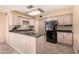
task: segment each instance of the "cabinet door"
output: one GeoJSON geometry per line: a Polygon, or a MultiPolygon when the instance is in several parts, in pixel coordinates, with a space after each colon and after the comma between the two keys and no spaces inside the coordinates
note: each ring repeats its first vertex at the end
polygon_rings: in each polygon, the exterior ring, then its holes
{"type": "Polygon", "coordinates": [[[44,55],[45,48],[44,50],[45,46],[45,36],[40,36],[42,37],[38,37],[36,41],[36,53],[42,54],[43,53],[44,55]]]}
{"type": "Polygon", "coordinates": [[[15,39],[16,41],[15,36],[13,33],[9,32],[9,36],[7,41],[10,45],[14,46],[15,44],[15,39]]]}
{"type": "Polygon", "coordinates": [[[58,32],[57,35],[57,42],[59,43],[63,43],[64,41],[63,35],[65,35],[61,32],[58,32]]]}
{"type": "Polygon", "coordinates": [[[16,16],[12,15],[12,25],[20,25],[20,21],[18,16],[16,16]]]}
{"type": "Polygon", "coordinates": [[[26,43],[25,39],[26,41],[25,37],[19,34],[15,33],[9,33],[9,36],[8,43],[14,47],[21,53],[25,53],[26,51],[25,47],[26,49],[26,43]]]}
{"type": "Polygon", "coordinates": [[[72,45],[72,33],[64,33],[64,43],[70,45],[72,45]]]}
{"type": "Polygon", "coordinates": [[[63,22],[64,20],[64,25],[68,25],[72,24],[72,14],[67,14],[69,15],[64,15],[64,19],[63,22]]]}
{"type": "Polygon", "coordinates": [[[16,36],[15,35],[16,39],[16,48],[23,52],[24,53],[26,53],[26,37],[20,34],[16,34],[15,32],[16,36]]]}
{"type": "Polygon", "coordinates": [[[35,44],[36,40],[35,42],[35,37],[30,36],[26,36],[26,54],[35,54],[36,51],[35,50],[36,46],[35,48],[36,45],[35,44]]]}
{"type": "Polygon", "coordinates": [[[63,25],[64,21],[63,23],[63,16],[57,16],[58,24],[59,25],[63,25]]]}

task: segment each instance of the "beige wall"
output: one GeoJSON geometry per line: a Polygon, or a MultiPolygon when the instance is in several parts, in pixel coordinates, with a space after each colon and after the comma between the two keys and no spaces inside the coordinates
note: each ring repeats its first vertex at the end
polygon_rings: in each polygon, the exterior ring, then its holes
{"type": "Polygon", "coordinates": [[[74,42],[73,46],[76,52],[79,52],[79,6],[74,6],[73,9],[73,36],[74,42]]]}
{"type": "Polygon", "coordinates": [[[1,43],[5,42],[6,38],[6,17],[4,13],[0,13],[0,43],[1,43]]]}
{"type": "Polygon", "coordinates": [[[45,13],[45,17],[57,16],[67,14],[73,13],[71,12],[73,11],[72,8],[67,8],[69,9],[64,9],[60,10],[52,11],[46,14],[45,13]]]}

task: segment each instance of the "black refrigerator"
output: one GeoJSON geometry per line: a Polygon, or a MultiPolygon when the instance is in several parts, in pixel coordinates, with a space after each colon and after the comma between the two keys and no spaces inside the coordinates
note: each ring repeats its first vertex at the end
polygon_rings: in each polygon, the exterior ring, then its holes
{"type": "Polygon", "coordinates": [[[53,43],[57,43],[57,26],[58,22],[56,21],[46,21],[45,23],[46,35],[46,40],[49,42],[53,43]]]}

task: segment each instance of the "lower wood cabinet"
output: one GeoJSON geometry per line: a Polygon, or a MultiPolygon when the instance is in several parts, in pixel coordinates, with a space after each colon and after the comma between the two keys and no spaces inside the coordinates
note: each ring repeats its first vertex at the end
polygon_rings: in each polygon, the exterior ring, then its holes
{"type": "Polygon", "coordinates": [[[72,45],[72,33],[64,33],[64,43],[70,45],[72,45]]]}
{"type": "Polygon", "coordinates": [[[45,35],[39,37],[35,37],[27,35],[20,34],[11,32],[9,32],[9,38],[7,42],[7,43],[17,50],[19,52],[25,54],[36,54],[36,53],[40,54],[44,53],[44,48],[45,42],[44,44],[45,40],[45,35]]]}
{"type": "Polygon", "coordinates": [[[16,33],[14,33],[10,32],[9,34],[9,38],[7,42],[8,42],[9,46],[10,45],[21,53],[25,54],[23,53],[30,54],[34,54],[36,52],[35,49],[36,51],[35,46],[35,42],[36,38],[35,37],[27,36],[29,35],[24,35],[16,33]]]}
{"type": "Polygon", "coordinates": [[[45,36],[40,36],[42,37],[37,38],[36,43],[36,53],[39,54],[44,54],[45,52],[45,36]]]}
{"type": "Polygon", "coordinates": [[[59,43],[63,43],[64,39],[63,36],[64,36],[62,32],[57,32],[57,42],[59,43]]]}
{"type": "Polygon", "coordinates": [[[62,44],[72,45],[72,33],[62,32],[58,32],[57,35],[57,39],[58,43],[64,43],[62,44]]]}

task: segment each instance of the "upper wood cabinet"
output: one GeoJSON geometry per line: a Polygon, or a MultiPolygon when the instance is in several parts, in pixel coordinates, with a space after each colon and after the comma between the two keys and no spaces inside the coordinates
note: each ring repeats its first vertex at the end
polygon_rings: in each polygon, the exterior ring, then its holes
{"type": "Polygon", "coordinates": [[[12,25],[20,25],[20,21],[18,16],[12,15],[12,25]]]}
{"type": "Polygon", "coordinates": [[[12,25],[20,25],[24,22],[22,21],[28,21],[30,25],[34,26],[35,22],[34,24],[34,19],[32,17],[24,15],[23,13],[13,12],[10,11],[7,15],[8,22],[9,26],[12,25]]]}
{"type": "Polygon", "coordinates": [[[58,25],[71,25],[72,23],[72,14],[65,14],[67,15],[56,16],[56,18],[58,21],[58,25]]]}
{"type": "Polygon", "coordinates": [[[64,19],[63,16],[57,16],[58,24],[59,25],[63,25],[64,24],[64,20],[63,22],[64,19]]]}
{"type": "Polygon", "coordinates": [[[66,25],[71,25],[72,23],[72,14],[67,14],[69,15],[63,15],[63,24],[66,25]]]}

